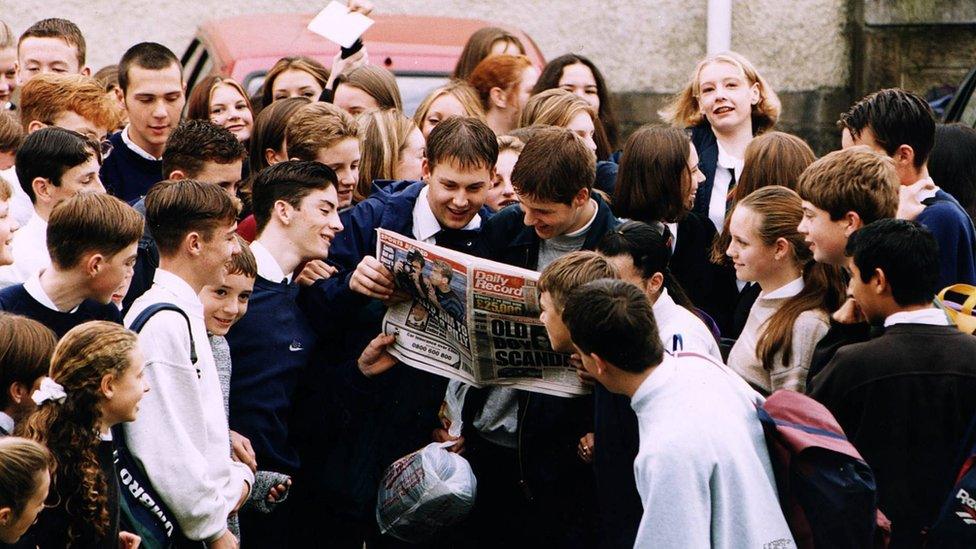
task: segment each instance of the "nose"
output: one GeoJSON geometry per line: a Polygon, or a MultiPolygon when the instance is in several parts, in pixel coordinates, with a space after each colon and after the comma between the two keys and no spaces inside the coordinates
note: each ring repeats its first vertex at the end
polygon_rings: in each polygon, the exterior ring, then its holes
{"type": "Polygon", "coordinates": [[[801,234],[805,235],[807,234],[806,225],[806,218],[802,217],[800,222],[797,227],[797,232],[801,233],[801,234]]]}
{"type": "Polygon", "coordinates": [[[591,150],[595,152],[597,150],[597,146],[594,140],[592,134],[585,139],[586,146],[591,150]]]}
{"type": "Polygon", "coordinates": [[[225,300],[221,309],[228,317],[236,317],[239,311],[239,304],[237,299],[228,299],[225,300]]]}
{"type": "Polygon", "coordinates": [[[524,215],[523,219],[523,223],[527,226],[533,226],[537,223],[529,208],[523,208],[524,215]]]}
{"type": "Polygon", "coordinates": [[[735,257],[734,242],[730,242],[729,246],[727,247],[726,254],[729,257],[734,259],[735,257]]]}
{"type": "Polygon", "coordinates": [[[463,209],[467,207],[468,203],[467,197],[464,193],[460,193],[460,192],[453,195],[452,200],[452,204],[459,209],[463,209]]]}
{"type": "Polygon", "coordinates": [[[335,215],[330,225],[335,233],[341,232],[344,228],[344,227],[338,215],[335,215]]]}
{"type": "Polygon", "coordinates": [[[106,192],[105,188],[99,177],[96,175],[94,183],[92,188],[94,192],[102,193],[106,192]]]}
{"type": "Polygon", "coordinates": [[[157,101],[153,109],[152,114],[153,118],[166,118],[168,115],[168,113],[163,102],[164,101],[157,101]]]}

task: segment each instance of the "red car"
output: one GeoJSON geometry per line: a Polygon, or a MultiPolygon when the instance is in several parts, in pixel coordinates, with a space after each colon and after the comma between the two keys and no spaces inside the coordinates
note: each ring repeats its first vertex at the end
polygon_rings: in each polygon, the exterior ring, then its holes
{"type": "MultiPolygon", "coordinates": [[[[303,55],[311,57],[330,67],[339,46],[307,30],[307,26],[315,13],[297,14],[253,14],[208,21],[200,27],[181,59],[188,90],[203,77],[214,74],[233,77],[252,95],[261,89],[267,70],[281,57],[303,55]]],[[[373,14],[375,24],[365,33],[363,40],[369,55],[370,63],[384,66],[396,75],[404,103],[404,109],[409,116],[427,93],[447,81],[468,38],[478,29],[488,26],[501,26],[519,38],[526,47],[528,57],[541,69],[545,62],[542,53],[529,36],[519,30],[481,20],[439,17],[373,14]]]]}

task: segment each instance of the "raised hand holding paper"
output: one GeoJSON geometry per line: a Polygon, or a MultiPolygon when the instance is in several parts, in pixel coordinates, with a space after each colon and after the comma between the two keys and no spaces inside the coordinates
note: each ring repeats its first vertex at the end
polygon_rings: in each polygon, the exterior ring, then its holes
{"type": "Polygon", "coordinates": [[[358,12],[350,12],[348,6],[332,0],[309,24],[308,30],[342,46],[348,48],[374,23],[372,19],[358,12]]]}

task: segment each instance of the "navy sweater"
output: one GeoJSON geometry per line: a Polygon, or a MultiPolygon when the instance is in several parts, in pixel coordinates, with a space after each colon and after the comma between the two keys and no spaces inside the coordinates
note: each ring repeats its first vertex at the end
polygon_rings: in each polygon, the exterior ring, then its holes
{"type": "Polygon", "coordinates": [[[76,326],[88,321],[101,320],[122,324],[122,318],[119,309],[112,303],[104,305],[91,300],[84,300],[75,312],[62,312],[53,310],[40,303],[27,292],[22,283],[0,290],[0,310],[24,316],[39,322],[52,330],[59,339],[76,326]]]}
{"type": "Polygon", "coordinates": [[[231,351],[232,369],[229,406],[230,410],[229,424],[231,429],[250,439],[260,468],[293,475],[299,465],[298,454],[289,440],[289,425],[293,393],[317,343],[317,338],[304,313],[299,309],[296,299],[298,292],[298,285],[277,283],[258,277],[245,315],[231,329],[226,337],[231,351]]]}
{"type": "Polygon", "coordinates": [[[926,207],[918,216],[916,220],[931,231],[938,242],[940,255],[940,268],[939,289],[958,283],[976,284],[976,258],[974,258],[974,247],[976,247],[976,237],[971,219],[965,211],[951,195],[939,189],[933,199],[925,200],[926,207]]]}
{"type": "Polygon", "coordinates": [[[121,132],[116,132],[109,139],[113,146],[111,154],[103,161],[100,171],[100,177],[108,193],[113,195],[131,204],[146,194],[153,185],[163,179],[161,160],[152,161],[142,157],[130,149],[122,140],[121,132]]]}

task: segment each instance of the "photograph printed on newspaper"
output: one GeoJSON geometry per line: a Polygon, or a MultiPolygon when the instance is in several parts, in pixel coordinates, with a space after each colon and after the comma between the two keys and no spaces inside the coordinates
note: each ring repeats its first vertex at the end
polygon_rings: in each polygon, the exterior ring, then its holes
{"type": "Polygon", "coordinates": [[[580,382],[568,354],[553,351],[544,327],[539,319],[539,299],[536,285],[539,273],[487,260],[414,240],[384,229],[378,229],[377,258],[393,273],[396,287],[410,297],[406,301],[390,306],[383,320],[383,332],[397,335],[395,343],[388,350],[406,365],[476,386],[503,386],[566,397],[588,394],[591,389],[580,382]]]}

